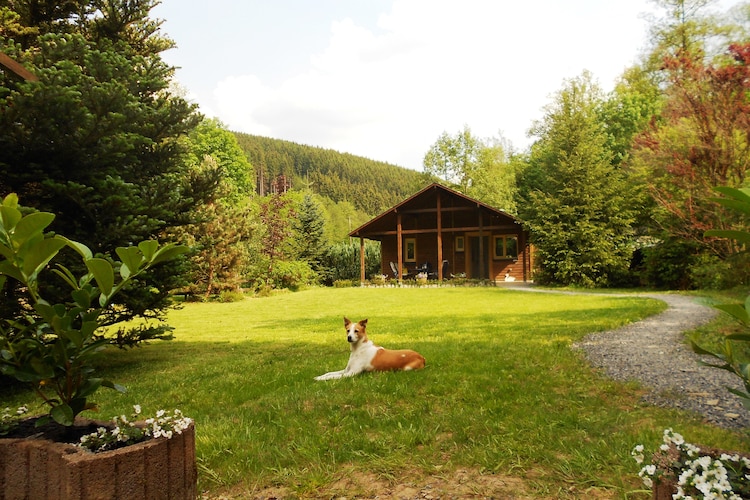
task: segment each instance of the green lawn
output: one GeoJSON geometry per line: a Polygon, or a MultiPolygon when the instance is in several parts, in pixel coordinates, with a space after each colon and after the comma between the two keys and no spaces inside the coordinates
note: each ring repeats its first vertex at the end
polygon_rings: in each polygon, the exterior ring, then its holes
{"type": "MultiPolygon", "coordinates": [[[[231,303],[188,304],[169,315],[177,338],[128,351],[109,350],[103,359],[102,372],[129,389],[125,395],[102,389],[94,399],[101,407],[99,419],[129,412],[133,404],[142,404],[145,413],[177,408],[196,420],[200,489],[215,494],[243,495],[254,488],[279,487],[303,497],[321,491],[352,496],[358,491],[336,491],[346,475],[361,474],[392,483],[469,470],[477,474],[521,480],[529,497],[581,498],[597,492],[598,498],[645,498],[630,451],[639,442],[656,449],[664,427],[673,427],[690,441],[730,449],[749,449],[748,436],[711,428],[689,414],[641,405],[638,385],[611,382],[591,369],[569,345],[590,332],[613,328],[663,310],[663,303],[648,299],[532,293],[492,288],[389,289],[345,288],[311,290],[231,303]],[[355,320],[369,318],[368,335],[378,344],[393,348],[414,348],[427,358],[427,368],[416,372],[369,374],[337,381],[315,382],[313,376],[345,367],[348,355],[342,316],[355,320]]],[[[26,395],[0,393],[0,404],[8,406],[31,400],[26,395]]]]}

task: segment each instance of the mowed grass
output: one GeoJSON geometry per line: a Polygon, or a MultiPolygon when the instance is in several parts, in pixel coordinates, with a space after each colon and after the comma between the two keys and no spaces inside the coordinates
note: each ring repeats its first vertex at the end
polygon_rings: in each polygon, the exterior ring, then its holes
{"type": "MultiPolygon", "coordinates": [[[[178,408],[196,421],[200,489],[215,497],[227,493],[240,497],[258,488],[283,487],[302,498],[322,491],[353,496],[357,491],[335,492],[330,486],[356,471],[394,482],[450,473],[459,469],[522,479],[532,497],[584,498],[597,491],[599,498],[648,498],[637,476],[639,468],[629,455],[633,446],[640,443],[657,448],[664,427],[672,427],[691,441],[727,449],[749,449],[748,436],[705,426],[694,415],[641,404],[639,385],[612,382],[593,370],[570,345],[590,332],[614,328],[663,310],[663,303],[648,299],[521,292],[495,288],[316,289],[230,303],[189,304],[169,316],[177,340],[152,344],[129,351],[108,350],[102,361],[101,372],[129,389],[125,395],[102,389],[96,396],[102,418],[131,411],[132,404],[142,404],[145,413],[178,408]],[[427,368],[416,372],[368,374],[338,381],[315,382],[313,376],[345,367],[349,351],[343,328],[343,315],[353,320],[369,318],[368,334],[377,344],[392,348],[414,348],[427,358],[427,368]]],[[[2,405],[16,404],[26,395],[4,395],[2,405]]]]}

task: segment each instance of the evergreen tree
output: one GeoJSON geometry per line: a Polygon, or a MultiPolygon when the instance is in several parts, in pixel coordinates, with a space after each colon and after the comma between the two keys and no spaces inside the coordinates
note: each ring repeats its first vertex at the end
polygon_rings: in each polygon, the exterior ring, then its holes
{"type": "Polygon", "coordinates": [[[306,191],[302,200],[297,209],[297,217],[295,227],[297,233],[298,249],[298,258],[307,262],[314,271],[320,274],[325,272],[321,261],[326,250],[325,239],[325,221],[322,207],[313,197],[312,193],[306,191]]]}
{"type": "Polygon", "coordinates": [[[632,233],[633,211],[628,205],[627,185],[621,172],[612,166],[612,152],[606,148],[607,137],[596,111],[602,97],[599,88],[593,83],[590,74],[586,74],[566,83],[533,131],[539,139],[532,147],[529,166],[524,179],[525,202],[521,204],[521,217],[529,226],[534,243],[537,247],[541,273],[536,278],[543,282],[586,286],[609,285],[627,271],[631,254],[630,237],[632,233]]]}
{"type": "MultiPolygon", "coordinates": [[[[154,0],[81,0],[61,2],[22,0],[0,3],[0,50],[21,62],[37,76],[39,81],[18,82],[9,73],[0,73],[0,193],[17,192],[28,206],[58,214],[51,228],[89,246],[95,252],[106,253],[136,241],[163,236],[169,228],[186,223],[192,208],[211,196],[212,182],[186,175],[184,137],[199,121],[192,105],[170,93],[169,84],[174,71],[159,55],[173,43],[159,33],[159,22],[148,18],[154,0]]],[[[183,284],[180,262],[148,272],[121,295],[118,307],[109,310],[106,322],[112,323],[138,314],[158,317],[168,302],[168,289],[183,284]]]]}
{"type": "Polygon", "coordinates": [[[239,144],[258,173],[258,193],[263,196],[272,192],[272,187],[280,174],[292,180],[292,187],[298,189],[307,186],[315,193],[336,203],[350,202],[358,212],[373,216],[379,214],[421,189],[426,184],[423,175],[416,171],[369,159],[318,147],[302,145],[287,141],[239,133],[235,133],[239,144]],[[354,193],[352,186],[357,186],[354,193]]]}

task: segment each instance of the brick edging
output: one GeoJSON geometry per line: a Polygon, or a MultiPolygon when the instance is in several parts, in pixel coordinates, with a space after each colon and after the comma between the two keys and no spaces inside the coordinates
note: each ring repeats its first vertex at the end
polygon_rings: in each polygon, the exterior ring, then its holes
{"type": "Polygon", "coordinates": [[[0,439],[0,500],[45,499],[54,500],[153,499],[194,500],[197,496],[197,469],[195,455],[195,429],[193,423],[181,434],[175,434],[169,439],[163,438],[153,439],[115,450],[99,453],[91,453],[73,445],[38,439],[0,439]]]}

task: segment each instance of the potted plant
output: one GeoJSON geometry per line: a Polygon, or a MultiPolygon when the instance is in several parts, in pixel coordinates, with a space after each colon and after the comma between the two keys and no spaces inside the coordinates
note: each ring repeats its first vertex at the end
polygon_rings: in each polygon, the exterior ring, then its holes
{"type": "Polygon", "coordinates": [[[57,441],[70,441],[81,426],[91,434],[91,428],[107,428],[108,423],[84,421],[78,417],[81,412],[97,408],[90,398],[102,386],[124,392],[124,387],[95,375],[94,362],[109,342],[99,331],[101,316],[119,291],[141,273],[186,251],[184,246],[145,241],[136,246],[116,248],[120,262],[94,256],[88,247],[59,235],[45,233],[55,215],[41,211],[23,215],[16,195],[11,193],[3,199],[0,208],[0,289],[11,285],[22,293],[21,302],[25,309],[22,317],[0,318],[0,373],[32,386],[35,392],[48,409],[47,414],[33,419],[37,437],[53,437],[51,441],[36,439],[0,439],[0,468],[8,470],[0,480],[0,497],[16,497],[24,490],[27,497],[92,498],[92,491],[114,492],[121,497],[143,493],[146,481],[136,480],[121,482],[116,476],[128,466],[137,470],[149,464],[158,471],[149,486],[162,490],[171,483],[176,487],[169,497],[195,497],[195,472],[194,437],[192,423],[186,420],[176,424],[180,433],[178,439],[157,439],[134,450],[118,449],[96,456],[70,444],[63,444],[57,441]],[[62,284],[70,289],[70,298],[64,302],[52,303],[44,298],[40,278],[42,274],[54,273],[62,284]],[[77,277],[66,266],[50,264],[64,248],[72,249],[83,260],[87,273],[77,277]],[[156,466],[160,453],[166,453],[166,463],[181,464],[182,471],[156,466]]]}
{"type": "Polygon", "coordinates": [[[750,455],[711,449],[703,449],[684,440],[683,436],[667,428],[663,434],[663,443],[650,462],[646,462],[643,445],[636,446],[631,453],[636,462],[642,466],[639,475],[647,487],[652,489],[654,500],[688,499],[715,499],[739,500],[750,497],[750,455]]]}

